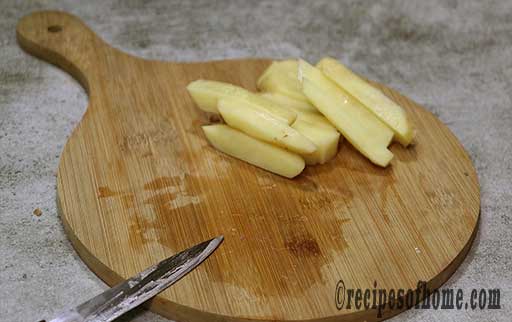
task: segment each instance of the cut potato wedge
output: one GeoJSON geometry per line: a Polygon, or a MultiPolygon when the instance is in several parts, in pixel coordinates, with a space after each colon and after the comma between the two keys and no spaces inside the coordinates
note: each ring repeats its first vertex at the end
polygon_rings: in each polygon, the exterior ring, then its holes
{"type": "Polygon", "coordinates": [[[322,60],[316,65],[324,74],[358,100],[394,131],[395,140],[406,146],[411,142],[414,136],[414,132],[412,124],[408,120],[405,110],[388,97],[381,91],[354,73],[344,65],[332,58],[322,58],[322,60]]]}
{"type": "Polygon", "coordinates": [[[264,92],[259,94],[279,105],[292,109],[296,111],[315,113],[319,113],[317,109],[308,101],[298,100],[285,95],[278,93],[264,92]]]}
{"type": "Polygon", "coordinates": [[[226,125],[218,124],[203,126],[202,128],[208,140],[216,149],[229,155],[269,171],[288,178],[292,178],[301,173],[305,166],[305,162],[303,158],[298,155],[252,137],[226,125]]]}
{"type": "Polygon", "coordinates": [[[291,77],[295,77],[298,70],[298,60],[294,59],[289,59],[287,60],[273,61],[269,67],[267,67],[260,77],[257,82],[258,84],[269,75],[276,70],[283,71],[287,71],[289,72],[291,77]]]}
{"type": "Polygon", "coordinates": [[[277,119],[267,112],[256,109],[247,104],[243,101],[235,99],[221,99],[218,103],[218,109],[222,117],[227,124],[233,128],[237,129],[253,137],[297,153],[302,154],[309,154],[316,151],[316,147],[314,143],[306,137],[302,135],[293,128],[277,119]]]}
{"type": "Polygon", "coordinates": [[[389,128],[365,107],[330,80],[317,68],[302,60],[299,62],[299,78],[302,83],[302,89],[304,93],[308,98],[316,107],[342,134],[352,145],[372,162],[383,167],[387,166],[393,157],[393,155],[387,148],[393,136],[393,131],[389,128]]]}
{"type": "Polygon", "coordinates": [[[285,107],[280,106],[269,100],[256,94],[237,86],[222,82],[206,80],[196,80],[188,85],[187,88],[191,96],[200,109],[209,112],[218,113],[217,106],[219,99],[226,98],[235,98],[243,101],[254,108],[268,112],[278,119],[287,124],[292,124],[295,120],[297,116],[296,112],[285,107]]]}
{"type": "Polygon", "coordinates": [[[291,98],[307,102],[308,100],[301,91],[301,87],[297,77],[298,67],[298,60],[286,60],[284,61],[275,61],[269,66],[258,80],[257,85],[258,89],[274,93],[279,93],[290,97],[291,98]]]}
{"type": "Polygon", "coordinates": [[[340,133],[333,128],[327,128],[304,121],[299,118],[293,123],[292,127],[300,133],[312,141],[316,145],[317,149],[316,151],[310,154],[302,154],[303,159],[304,158],[307,165],[323,164],[332,159],[337,154],[339,141],[340,141],[340,133]]]}
{"type": "Polygon", "coordinates": [[[328,130],[334,131],[338,132],[335,126],[327,119],[322,115],[318,113],[298,112],[297,113],[297,120],[295,121],[300,120],[305,121],[312,124],[316,126],[322,127],[328,130]]]}
{"type": "Polygon", "coordinates": [[[333,130],[338,131],[336,129],[311,103],[302,101],[295,100],[283,95],[276,93],[271,93],[266,92],[259,94],[275,102],[276,103],[294,110],[297,114],[297,120],[301,119],[317,125],[323,126],[333,130]]]}

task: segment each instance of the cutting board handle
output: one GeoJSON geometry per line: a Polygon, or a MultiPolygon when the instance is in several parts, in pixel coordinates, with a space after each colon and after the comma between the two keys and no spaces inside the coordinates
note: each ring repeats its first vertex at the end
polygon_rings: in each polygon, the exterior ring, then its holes
{"type": "Polygon", "coordinates": [[[23,49],[31,54],[56,65],[68,72],[77,79],[88,92],[91,90],[89,85],[93,83],[92,79],[95,75],[105,56],[105,50],[114,50],[104,42],[76,16],[60,11],[38,11],[23,17],[18,23],[16,30],[17,38],[18,42],[23,49]],[[95,69],[91,66],[94,61],[95,69]]]}

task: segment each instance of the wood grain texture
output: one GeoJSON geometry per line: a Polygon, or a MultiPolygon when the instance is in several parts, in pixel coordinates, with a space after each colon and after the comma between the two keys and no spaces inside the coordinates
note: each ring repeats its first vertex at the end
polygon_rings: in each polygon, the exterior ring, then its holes
{"type": "MultiPolygon", "coordinates": [[[[295,180],[285,179],[219,153],[209,146],[199,127],[208,121],[207,116],[195,107],[185,88],[189,82],[199,78],[226,81],[254,90],[257,79],[270,60],[251,59],[192,63],[150,61],[131,56],[107,45],[77,18],[63,12],[38,12],[22,18],[17,28],[18,42],[27,52],[59,66],[71,74],[86,88],[90,101],[85,115],[70,137],[62,153],[58,171],[58,201],[64,226],[76,250],[91,269],[109,284],[113,284],[184,248],[222,233],[226,241],[204,264],[152,301],[151,309],[168,317],[184,321],[377,321],[375,311],[338,310],[334,302],[335,286],[341,278],[348,288],[373,288],[375,281],[380,289],[415,289],[419,280],[428,281],[429,287],[437,288],[455,271],[469,249],[477,229],[480,201],[477,177],[469,157],[454,135],[433,115],[406,98],[382,86],[386,94],[406,108],[417,128],[416,144],[406,150],[395,143],[391,148],[396,157],[389,168],[382,169],[372,165],[345,141],[335,159],[324,165],[309,167],[295,180]]],[[[399,312],[387,310],[384,318],[399,312]]]]}

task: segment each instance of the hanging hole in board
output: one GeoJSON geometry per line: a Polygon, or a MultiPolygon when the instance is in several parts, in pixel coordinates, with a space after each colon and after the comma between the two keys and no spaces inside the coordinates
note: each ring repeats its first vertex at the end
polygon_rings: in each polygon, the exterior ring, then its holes
{"type": "Polygon", "coordinates": [[[62,27],[58,25],[52,25],[47,28],[48,32],[55,33],[62,31],[62,27]]]}

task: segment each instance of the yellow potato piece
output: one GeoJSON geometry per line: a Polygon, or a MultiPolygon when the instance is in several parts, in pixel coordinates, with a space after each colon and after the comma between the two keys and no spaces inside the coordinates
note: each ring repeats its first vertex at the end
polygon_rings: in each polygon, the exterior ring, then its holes
{"type": "Polygon", "coordinates": [[[268,99],[281,106],[292,109],[296,111],[315,113],[319,113],[318,111],[309,101],[297,100],[283,94],[277,93],[268,92],[264,92],[259,94],[268,99]]]}
{"type": "Polygon", "coordinates": [[[261,81],[274,71],[277,70],[284,71],[288,71],[291,77],[296,77],[298,69],[298,60],[294,59],[289,59],[287,60],[273,61],[271,65],[267,68],[259,78],[257,83],[261,82],[261,81]]]}
{"type": "Polygon", "coordinates": [[[324,74],[358,100],[394,131],[395,140],[406,146],[411,142],[414,136],[413,126],[408,119],[405,110],[388,97],[381,91],[354,73],[349,69],[335,59],[326,57],[319,62],[317,66],[324,74]]]}
{"type": "Polygon", "coordinates": [[[218,113],[217,106],[219,99],[226,98],[236,98],[245,102],[252,107],[268,112],[278,119],[287,124],[292,124],[298,115],[293,110],[280,106],[269,100],[245,89],[234,85],[222,82],[206,80],[196,80],[188,85],[187,89],[194,101],[198,106],[201,109],[208,112],[218,113]]]}
{"type": "Polygon", "coordinates": [[[308,98],[316,107],[341,133],[352,145],[372,162],[383,167],[387,166],[393,157],[393,155],[387,148],[393,136],[393,131],[389,128],[365,107],[326,77],[320,70],[302,60],[299,62],[299,78],[302,83],[302,89],[304,93],[308,98]]]}
{"type": "Polygon", "coordinates": [[[297,120],[301,119],[317,125],[323,126],[333,130],[338,131],[336,129],[311,103],[302,101],[295,100],[283,95],[276,93],[263,92],[259,94],[273,101],[277,104],[287,107],[294,110],[297,114],[297,120]]]}
{"type": "Polygon", "coordinates": [[[316,126],[322,127],[328,130],[337,131],[336,127],[326,118],[322,115],[318,113],[298,112],[297,113],[297,117],[296,121],[299,120],[305,121],[312,124],[316,126]]]}
{"type": "Polygon", "coordinates": [[[218,109],[222,117],[227,124],[233,128],[237,129],[253,137],[297,153],[302,154],[310,154],[317,150],[314,143],[306,137],[302,135],[293,128],[286,124],[278,120],[268,113],[254,108],[239,100],[235,99],[221,99],[218,103],[218,109]]]}
{"type": "Polygon", "coordinates": [[[305,162],[303,158],[298,155],[252,137],[226,125],[218,124],[203,126],[202,128],[208,140],[216,149],[229,155],[271,172],[291,179],[301,173],[305,166],[305,162]]]}
{"type": "Polygon", "coordinates": [[[274,93],[279,93],[290,97],[291,98],[307,102],[308,100],[301,91],[301,86],[297,78],[298,66],[298,60],[286,60],[284,61],[275,61],[269,66],[258,80],[257,85],[258,89],[274,93]]]}
{"type": "Polygon", "coordinates": [[[311,140],[317,147],[316,151],[310,154],[302,154],[303,159],[304,158],[307,165],[323,164],[335,157],[337,153],[340,139],[340,133],[333,128],[329,129],[321,126],[310,123],[299,118],[293,123],[292,127],[300,133],[311,140]]]}

